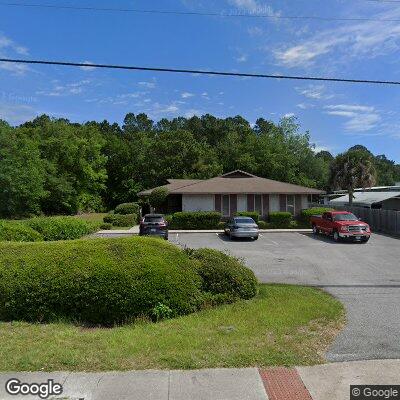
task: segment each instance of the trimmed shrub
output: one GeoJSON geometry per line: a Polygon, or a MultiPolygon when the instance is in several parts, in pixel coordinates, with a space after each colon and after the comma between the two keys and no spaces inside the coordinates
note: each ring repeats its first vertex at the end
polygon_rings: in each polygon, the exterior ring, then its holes
{"type": "Polygon", "coordinates": [[[218,212],[202,212],[180,212],[173,214],[172,219],[172,224],[171,228],[176,229],[194,229],[192,230],[201,229],[218,229],[218,223],[220,222],[222,215],[218,212]]]}
{"type": "Polygon", "coordinates": [[[6,241],[29,242],[43,241],[43,236],[39,233],[30,227],[19,221],[0,221],[0,241],[6,241]]]}
{"type": "Polygon", "coordinates": [[[290,224],[292,220],[292,214],[289,212],[272,212],[269,214],[269,218],[271,223],[272,228],[290,228],[290,224]]]}
{"type": "Polygon", "coordinates": [[[103,223],[100,225],[100,229],[105,230],[111,230],[112,228],[112,224],[110,223],[103,223]]]}
{"type": "Polygon", "coordinates": [[[121,227],[131,227],[137,224],[139,219],[138,214],[107,214],[103,219],[104,223],[108,223],[114,225],[112,226],[121,227]]]}
{"type": "Polygon", "coordinates": [[[26,224],[41,234],[45,241],[70,240],[77,239],[94,232],[99,228],[99,224],[87,221],[72,216],[70,217],[43,217],[30,219],[25,221],[26,224]]]}
{"type": "Polygon", "coordinates": [[[235,216],[244,216],[252,218],[256,223],[258,222],[260,217],[259,213],[254,211],[255,212],[245,211],[240,211],[242,212],[237,212],[236,211],[235,216]]]}
{"type": "Polygon", "coordinates": [[[333,209],[328,207],[313,207],[315,208],[311,208],[302,210],[299,219],[302,222],[306,224],[310,224],[310,220],[311,216],[316,215],[322,215],[324,212],[333,211],[333,209]]]}
{"type": "Polygon", "coordinates": [[[202,282],[196,270],[196,262],[188,257],[183,251],[172,245],[156,239],[135,237],[131,238],[84,240],[43,243],[0,243],[0,319],[5,321],[18,320],[47,322],[59,319],[95,324],[108,325],[127,322],[139,316],[153,318],[157,309],[156,317],[175,316],[186,314],[198,310],[202,301],[201,286],[202,282]],[[171,311],[166,312],[167,306],[171,311]]]}
{"type": "Polygon", "coordinates": [[[230,302],[239,299],[249,299],[255,296],[257,292],[257,280],[252,270],[246,267],[242,262],[235,258],[227,255],[219,251],[211,249],[201,249],[197,250],[188,250],[189,256],[199,262],[197,270],[203,281],[202,290],[218,297],[220,302],[230,302]]]}
{"type": "Polygon", "coordinates": [[[139,215],[140,209],[140,207],[138,203],[123,203],[115,207],[115,211],[114,209],[115,214],[124,214],[122,215],[130,214],[134,214],[139,215]]]}
{"type": "Polygon", "coordinates": [[[258,221],[258,227],[261,229],[267,229],[269,228],[269,224],[267,222],[263,221],[258,221]]]}

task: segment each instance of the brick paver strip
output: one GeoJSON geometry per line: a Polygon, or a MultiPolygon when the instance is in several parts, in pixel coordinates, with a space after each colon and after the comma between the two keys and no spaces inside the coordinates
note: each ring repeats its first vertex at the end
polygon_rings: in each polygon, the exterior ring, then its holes
{"type": "Polygon", "coordinates": [[[264,384],[269,400],[312,400],[311,396],[301,379],[296,369],[279,367],[280,368],[269,368],[264,370],[260,370],[260,374],[264,384]]]}

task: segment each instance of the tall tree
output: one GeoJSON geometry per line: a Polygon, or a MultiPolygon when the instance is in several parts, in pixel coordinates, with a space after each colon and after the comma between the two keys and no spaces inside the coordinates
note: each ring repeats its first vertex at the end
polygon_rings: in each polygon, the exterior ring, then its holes
{"type": "Polygon", "coordinates": [[[366,188],[374,185],[376,181],[376,171],[372,157],[367,157],[365,151],[361,150],[351,150],[337,156],[331,165],[330,176],[332,187],[336,189],[345,189],[348,191],[349,203],[350,207],[353,203],[354,195],[354,189],[358,187],[366,188]]]}
{"type": "Polygon", "coordinates": [[[44,188],[45,172],[40,157],[40,152],[37,143],[29,137],[23,134],[22,130],[10,127],[8,124],[0,120],[0,216],[5,217],[22,217],[40,213],[41,209],[41,201],[47,194],[44,188]]]}

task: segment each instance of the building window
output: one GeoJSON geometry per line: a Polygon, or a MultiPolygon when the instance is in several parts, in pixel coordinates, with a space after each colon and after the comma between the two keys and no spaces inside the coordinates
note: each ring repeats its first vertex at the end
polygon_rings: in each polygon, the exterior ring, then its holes
{"type": "Polygon", "coordinates": [[[254,197],[254,211],[256,211],[261,217],[262,213],[262,196],[260,194],[256,194],[254,197]]]}
{"type": "Polygon", "coordinates": [[[230,214],[230,196],[228,195],[223,195],[222,198],[222,212],[223,216],[229,216],[230,214]]]}
{"type": "Polygon", "coordinates": [[[287,212],[289,212],[293,215],[295,215],[295,196],[293,195],[287,195],[287,208],[286,206],[287,212]]]}

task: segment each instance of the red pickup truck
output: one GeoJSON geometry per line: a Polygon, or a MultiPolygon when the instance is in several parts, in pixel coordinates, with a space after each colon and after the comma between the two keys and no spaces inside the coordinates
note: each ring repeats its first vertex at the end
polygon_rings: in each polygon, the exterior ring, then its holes
{"type": "Polygon", "coordinates": [[[337,242],[343,239],[349,239],[365,243],[369,240],[371,233],[370,226],[366,223],[361,221],[352,213],[344,211],[333,211],[329,212],[325,212],[322,216],[316,215],[311,217],[311,223],[314,234],[325,233],[323,234],[332,235],[333,239],[337,242]]]}

